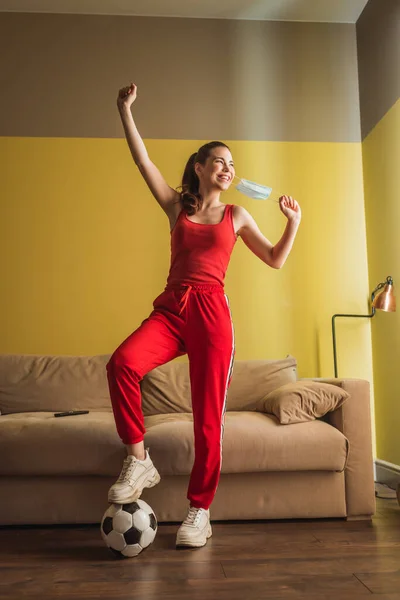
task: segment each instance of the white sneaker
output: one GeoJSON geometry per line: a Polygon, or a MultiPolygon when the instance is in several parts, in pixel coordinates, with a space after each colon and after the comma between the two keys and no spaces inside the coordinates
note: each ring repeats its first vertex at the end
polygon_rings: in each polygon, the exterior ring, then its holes
{"type": "Polygon", "coordinates": [[[139,460],[135,457],[130,455],[125,458],[121,472],[117,481],[109,490],[108,495],[108,502],[112,503],[123,504],[133,502],[139,498],[144,488],[150,488],[155,486],[160,480],[160,476],[153,463],[149,455],[148,450],[146,450],[146,458],[143,460],[139,460]]]}
{"type": "Polygon", "coordinates": [[[178,530],[176,541],[176,546],[182,546],[199,547],[203,546],[207,543],[207,539],[212,536],[212,530],[210,522],[210,511],[202,508],[189,507],[188,515],[178,530]]]}

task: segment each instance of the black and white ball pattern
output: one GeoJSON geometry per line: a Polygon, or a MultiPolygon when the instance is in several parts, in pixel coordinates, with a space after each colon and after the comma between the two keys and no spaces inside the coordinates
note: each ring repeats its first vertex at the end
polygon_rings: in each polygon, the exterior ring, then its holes
{"type": "Polygon", "coordinates": [[[155,540],[158,525],[154,510],[143,500],[139,499],[134,502],[122,505],[118,504],[111,504],[104,514],[101,524],[101,535],[106,544],[113,553],[120,557],[135,557],[155,540]]]}

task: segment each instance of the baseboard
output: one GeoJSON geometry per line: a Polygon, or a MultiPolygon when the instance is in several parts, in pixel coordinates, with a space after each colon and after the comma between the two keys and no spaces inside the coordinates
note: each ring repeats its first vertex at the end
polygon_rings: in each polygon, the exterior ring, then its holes
{"type": "Polygon", "coordinates": [[[375,481],[384,484],[395,490],[400,483],[400,466],[380,459],[375,459],[375,465],[374,463],[375,471],[375,481]]]}

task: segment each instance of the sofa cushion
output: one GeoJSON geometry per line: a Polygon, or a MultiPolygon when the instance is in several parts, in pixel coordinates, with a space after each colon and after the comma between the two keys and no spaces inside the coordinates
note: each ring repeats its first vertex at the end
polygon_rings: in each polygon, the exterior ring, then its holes
{"type": "Polygon", "coordinates": [[[264,402],[264,411],[273,415],[278,419],[281,424],[300,423],[313,420],[323,417],[328,413],[340,407],[351,395],[340,386],[326,383],[311,381],[297,381],[293,383],[286,384],[274,390],[267,395],[264,402]]]}
{"type": "Polygon", "coordinates": [[[77,409],[110,408],[111,404],[106,373],[106,364],[109,359],[109,355],[88,356],[58,356],[3,354],[0,358],[0,414],[40,411],[49,411],[56,412],[77,409]]]}
{"type": "MultiPolygon", "coordinates": [[[[227,397],[227,411],[264,411],[264,399],[268,393],[282,385],[297,381],[297,360],[293,357],[289,356],[284,359],[256,360],[239,360],[234,362],[232,378],[227,397]]],[[[180,362],[172,361],[149,372],[143,379],[141,384],[143,413],[146,416],[176,412],[191,412],[191,399],[189,369],[188,362],[180,362]]]]}
{"type": "MultiPolygon", "coordinates": [[[[340,431],[323,421],[318,420],[298,425],[281,425],[275,417],[257,412],[235,411],[226,414],[223,441],[222,473],[234,473],[268,471],[299,471],[320,470],[341,471],[345,468],[348,454],[348,441],[340,431]]],[[[147,434],[145,438],[146,446],[150,447],[150,455],[162,474],[173,475],[189,474],[194,460],[193,437],[193,423],[191,414],[182,414],[176,415],[157,415],[146,419],[147,434]]]]}
{"type": "MultiPolygon", "coordinates": [[[[20,413],[0,416],[0,475],[18,476],[23,475],[83,475],[118,476],[126,452],[116,432],[112,411],[91,410],[89,414],[56,419],[51,412],[20,413]]],[[[322,421],[315,421],[298,425],[280,425],[274,417],[254,412],[231,412],[226,414],[223,447],[222,473],[240,473],[245,472],[315,470],[342,471],[345,465],[347,456],[347,440],[337,429],[322,421]]],[[[146,433],[145,445],[150,448],[150,454],[161,475],[189,475],[194,461],[192,415],[188,413],[175,413],[167,415],[158,415],[145,418],[146,433]]]]}

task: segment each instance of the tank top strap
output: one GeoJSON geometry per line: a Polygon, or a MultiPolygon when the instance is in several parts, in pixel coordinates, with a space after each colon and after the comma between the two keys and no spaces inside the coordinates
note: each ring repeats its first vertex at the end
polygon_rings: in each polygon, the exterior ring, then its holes
{"type": "Polygon", "coordinates": [[[184,210],[182,207],[181,210],[178,215],[174,225],[170,232],[171,235],[176,231],[178,223],[181,221],[184,214],[184,210]]]}
{"type": "Polygon", "coordinates": [[[225,211],[224,220],[226,220],[229,224],[233,224],[233,210],[235,205],[231,204],[228,204],[225,211]]]}

